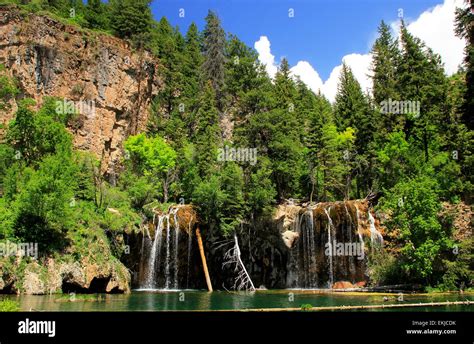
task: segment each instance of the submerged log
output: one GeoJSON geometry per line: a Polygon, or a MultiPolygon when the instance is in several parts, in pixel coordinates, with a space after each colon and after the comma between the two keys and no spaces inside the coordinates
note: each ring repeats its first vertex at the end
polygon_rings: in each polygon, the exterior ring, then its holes
{"type": "Polygon", "coordinates": [[[209,274],[205,255],[204,250],[202,239],[199,228],[197,228],[196,231],[196,235],[198,242],[198,244],[202,261],[203,267],[204,272],[208,289],[208,291],[212,292],[213,290],[209,274]]]}
{"type": "Polygon", "coordinates": [[[369,305],[359,305],[347,306],[343,305],[339,306],[332,306],[310,307],[305,309],[293,307],[289,308],[267,308],[235,309],[215,310],[215,312],[272,312],[305,311],[332,311],[355,310],[375,309],[396,308],[403,308],[410,307],[408,308],[425,307],[450,306],[462,305],[466,306],[470,306],[474,305],[474,301],[467,300],[465,301],[451,301],[435,302],[423,303],[391,304],[369,305]]]}

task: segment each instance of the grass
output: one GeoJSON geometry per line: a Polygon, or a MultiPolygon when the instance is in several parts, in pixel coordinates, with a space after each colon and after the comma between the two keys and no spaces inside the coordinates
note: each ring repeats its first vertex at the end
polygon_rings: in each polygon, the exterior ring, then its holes
{"type": "Polygon", "coordinates": [[[72,293],[68,294],[64,294],[53,301],[56,302],[100,302],[105,301],[105,297],[103,295],[99,294],[79,294],[72,293]]]}
{"type": "Polygon", "coordinates": [[[16,312],[20,311],[20,307],[18,302],[12,300],[6,299],[0,301],[0,312],[16,312]]]}

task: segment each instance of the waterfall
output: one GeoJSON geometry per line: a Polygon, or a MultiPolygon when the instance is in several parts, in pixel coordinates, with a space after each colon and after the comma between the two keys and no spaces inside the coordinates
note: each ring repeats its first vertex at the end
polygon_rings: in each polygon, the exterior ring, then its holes
{"type": "Polygon", "coordinates": [[[186,284],[186,288],[189,289],[189,280],[191,261],[192,241],[192,227],[191,229],[192,217],[191,220],[189,224],[188,233],[188,239],[187,258],[187,267],[186,284]]]}
{"type": "Polygon", "coordinates": [[[333,250],[331,236],[331,228],[333,227],[333,223],[329,213],[331,209],[331,207],[329,207],[329,211],[325,208],[324,207],[324,212],[326,213],[328,220],[327,233],[328,231],[328,245],[329,253],[328,257],[329,261],[329,276],[328,287],[331,288],[334,282],[333,258],[333,250]]]}
{"type": "Polygon", "coordinates": [[[313,208],[310,207],[307,212],[309,219],[309,225],[306,226],[309,233],[308,237],[309,237],[309,266],[310,276],[309,285],[312,289],[317,286],[316,260],[316,248],[314,228],[314,221],[313,208]]]}
{"type": "MultiPolygon", "coordinates": [[[[347,216],[349,220],[349,224],[347,227],[347,233],[349,240],[349,241],[352,246],[353,240],[353,231],[354,225],[351,214],[350,214],[345,201],[344,202],[344,207],[346,212],[346,216],[347,216]]],[[[354,275],[356,271],[356,265],[355,263],[356,257],[352,256],[353,257],[349,257],[349,270],[352,276],[353,275],[354,275]]]]}
{"type": "Polygon", "coordinates": [[[174,289],[178,289],[178,276],[179,262],[178,257],[179,237],[179,225],[177,217],[177,213],[176,210],[173,214],[174,223],[175,227],[174,236],[175,234],[175,238],[174,263],[174,280],[173,287],[174,289]]]}
{"type": "Polygon", "coordinates": [[[356,210],[357,226],[357,231],[359,239],[359,241],[362,247],[362,251],[366,250],[365,249],[364,244],[364,242],[361,231],[359,227],[360,217],[358,208],[356,206],[356,210]]]}
{"type": "MultiPolygon", "coordinates": [[[[168,289],[172,288],[179,289],[179,222],[177,214],[178,207],[170,209],[167,214],[154,216],[154,223],[157,218],[155,233],[146,265],[146,270],[145,281],[141,283],[141,287],[147,289],[168,289]],[[164,266],[162,269],[162,257],[163,245],[164,243],[164,266]],[[173,219],[173,229],[171,223],[173,219]],[[163,270],[163,275],[159,274],[163,270]]],[[[188,245],[191,246],[191,239],[189,239],[188,245]]],[[[188,256],[188,267],[190,258],[188,256]]],[[[188,247],[188,252],[191,249],[188,247]]],[[[189,267],[188,272],[189,275],[189,267]]]]}
{"type": "Polygon", "coordinates": [[[370,227],[371,247],[374,247],[374,240],[375,242],[375,246],[379,247],[383,247],[383,241],[384,243],[383,237],[380,232],[376,229],[375,224],[375,220],[369,209],[368,214],[368,216],[370,227]]]}
{"type": "Polygon", "coordinates": [[[161,248],[161,242],[163,227],[163,222],[164,216],[159,216],[157,225],[155,229],[155,234],[147,266],[147,272],[145,284],[144,288],[155,288],[155,274],[158,267],[159,270],[159,260],[161,248]],[[155,263],[158,259],[158,264],[155,263]]]}
{"type": "Polygon", "coordinates": [[[316,257],[316,247],[314,229],[314,221],[313,208],[309,207],[306,211],[302,216],[298,223],[297,231],[302,234],[303,244],[303,250],[302,254],[303,258],[304,280],[304,286],[309,288],[313,288],[317,287],[317,282],[318,278],[317,274],[316,257]]]}
{"type": "Polygon", "coordinates": [[[170,285],[170,269],[171,251],[170,253],[171,245],[171,235],[169,218],[169,214],[165,216],[167,217],[166,241],[166,250],[165,271],[165,289],[169,289],[170,285]]]}

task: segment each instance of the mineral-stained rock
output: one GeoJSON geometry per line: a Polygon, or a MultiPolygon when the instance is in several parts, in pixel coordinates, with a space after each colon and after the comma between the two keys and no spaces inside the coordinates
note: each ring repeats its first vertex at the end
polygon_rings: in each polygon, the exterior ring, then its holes
{"type": "Polygon", "coordinates": [[[355,287],[351,282],[345,281],[339,281],[335,283],[334,283],[332,287],[334,289],[346,289],[355,288],[355,287]]]}
{"type": "Polygon", "coordinates": [[[5,279],[0,273],[0,292],[7,293],[21,293],[33,295],[67,292],[98,292],[129,293],[131,276],[126,267],[119,262],[114,260],[100,263],[90,262],[89,258],[87,257],[80,261],[70,262],[57,262],[52,258],[48,258],[44,264],[34,261],[28,262],[22,271],[20,263],[12,268],[14,272],[13,276],[9,275],[5,279]]]}
{"type": "Polygon", "coordinates": [[[40,275],[37,271],[39,267],[37,263],[32,263],[25,269],[23,281],[22,290],[25,294],[38,295],[45,294],[46,288],[45,282],[41,280],[40,275]]]}
{"type": "Polygon", "coordinates": [[[299,233],[291,231],[286,231],[282,234],[282,238],[285,244],[288,248],[292,248],[295,242],[299,237],[299,233]]]}

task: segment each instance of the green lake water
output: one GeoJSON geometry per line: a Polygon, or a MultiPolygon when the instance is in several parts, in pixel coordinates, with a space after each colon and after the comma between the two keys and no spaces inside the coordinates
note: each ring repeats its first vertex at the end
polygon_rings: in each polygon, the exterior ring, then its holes
{"type": "MultiPolygon", "coordinates": [[[[258,291],[253,293],[217,291],[212,293],[206,291],[186,290],[178,291],[134,291],[130,294],[52,295],[42,296],[24,295],[20,296],[8,295],[0,296],[0,300],[6,298],[17,300],[20,304],[21,310],[26,311],[32,310],[39,311],[177,311],[188,310],[192,311],[221,310],[272,308],[295,308],[310,304],[314,307],[350,305],[367,305],[413,303],[423,303],[449,301],[474,301],[474,293],[426,294],[403,294],[403,301],[398,301],[399,294],[361,293],[333,293],[310,290],[280,290],[258,291]],[[386,296],[388,300],[383,301],[386,296]]],[[[474,305],[450,305],[449,306],[377,309],[371,311],[474,311],[474,305]]]]}

